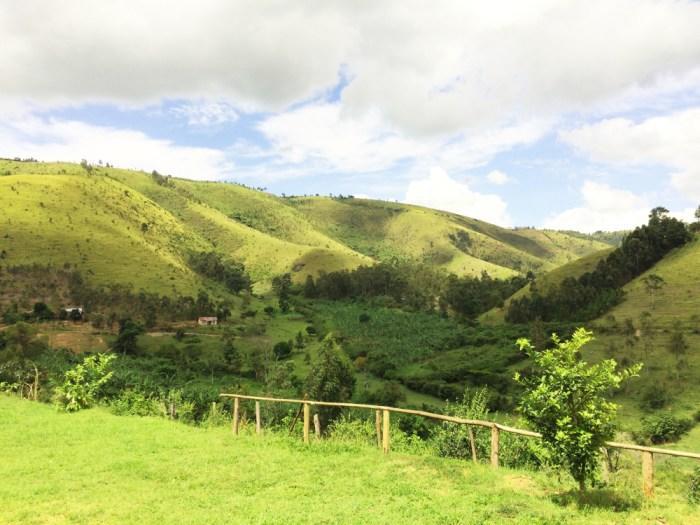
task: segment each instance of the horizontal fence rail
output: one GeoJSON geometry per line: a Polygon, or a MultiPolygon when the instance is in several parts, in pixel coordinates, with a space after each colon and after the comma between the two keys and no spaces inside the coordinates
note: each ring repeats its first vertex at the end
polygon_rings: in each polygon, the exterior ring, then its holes
{"type": "MultiPolygon", "coordinates": [[[[378,405],[355,403],[319,401],[303,399],[279,398],[238,394],[229,394],[221,393],[220,397],[233,399],[232,433],[237,436],[239,429],[240,400],[255,401],[256,433],[261,434],[260,401],[301,405],[295,421],[303,410],[303,438],[305,443],[309,443],[312,406],[374,410],[378,444],[383,450],[387,454],[390,448],[390,413],[407,414],[435,420],[491,429],[491,449],[490,462],[493,467],[499,467],[499,435],[501,431],[526,437],[541,438],[541,433],[512,427],[491,421],[468,419],[425,411],[378,405]]],[[[653,458],[654,454],[695,459],[700,460],[700,453],[681,451],[616,442],[605,442],[605,448],[637,451],[642,453],[642,487],[645,497],[651,497],[653,493],[653,458]]],[[[314,415],[315,436],[320,437],[320,427],[317,415],[314,415]]],[[[473,437],[470,430],[470,438],[473,460],[477,461],[473,437]]]]}

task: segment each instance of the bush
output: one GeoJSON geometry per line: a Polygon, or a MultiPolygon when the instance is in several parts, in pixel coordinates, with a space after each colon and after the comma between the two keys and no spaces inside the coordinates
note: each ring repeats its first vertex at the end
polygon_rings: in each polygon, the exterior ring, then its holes
{"type": "Polygon", "coordinates": [[[110,403],[110,408],[113,413],[117,415],[152,416],[163,416],[167,413],[164,405],[158,398],[149,397],[138,391],[129,389],[121,392],[119,396],[110,403]]]}
{"type": "Polygon", "coordinates": [[[691,475],[690,480],[688,494],[688,501],[692,504],[700,504],[700,467],[696,467],[694,471],[691,475]]]}
{"type": "MultiPolygon", "coordinates": [[[[433,430],[432,439],[438,455],[444,457],[450,457],[462,459],[468,459],[472,458],[469,428],[465,425],[448,422],[443,422],[433,430]]],[[[446,414],[467,419],[486,419],[488,414],[488,401],[489,395],[487,389],[483,388],[471,392],[468,390],[464,392],[461,400],[454,404],[447,404],[446,414]]],[[[490,449],[490,433],[476,427],[472,427],[477,457],[482,459],[488,457],[490,449]]]]}
{"type": "Polygon", "coordinates": [[[96,402],[101,391],[111,378],[113,374],[111,370],[112,362],[117,357],[112,354],[96,354],[85,358],[83,362],[66,371],[64,375],[63,383],[56,387],[54,401],[60,408],[68,412],[77,411],[84,408],[88,408],[96,402]]]}
{"type": "Polygon", "coordinates": [[[286,341],[282,341],[275,344],[273,348],[273,352],[276,358],[280,360],[289,357],[292,351],[293,346],[291,342],[286,341]]]}
{"type": "Polygon", "coordinates": [[[640,408],[647,410],[656,410],[666,407],[671,400],[671,395],[666,386],[664,385],[651,385],[643,391],[640,403],[640,408]]]}
{"type": "Polygon", "coordinates": [[[665,414],[658,416],[643,418],[640,432],[634,434],[635,440],[640,441],[645,444],[662,444],[676,441],[693,427],[693,423],[690,419],[680,418],[665,414]]]}

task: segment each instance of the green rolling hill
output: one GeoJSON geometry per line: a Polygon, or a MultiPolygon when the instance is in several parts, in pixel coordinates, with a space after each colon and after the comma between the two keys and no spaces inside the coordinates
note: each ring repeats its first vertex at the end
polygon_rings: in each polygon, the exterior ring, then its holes
{"type": "Polygon", "coordinates": [[[217,286],[196,275],[187,264],[189,253],[213,250],[245,264],[258,290],[265,290],[273,276],[291,271],[294,281],[301,282],[306,276],[399,257],[421,261],[460,275],[478,275],[485,271],[494,277],[506,277],[529,271],[544,272],[603,248],[607,245],[594,239],[566,233],[525,229],[511,230],[453,214],[402,204],[361,199],[305,198],[283,198],[235,184],[191,181],[154,176],[141,172],[99,166],[89,167],[67,163],[47,163],[0,160],[0,250],[3,266],[35,264],[77,268],[89,280],[100,284],[119,283],[162,294],[195,294],[200,288],[217,292],[217,286]]]}

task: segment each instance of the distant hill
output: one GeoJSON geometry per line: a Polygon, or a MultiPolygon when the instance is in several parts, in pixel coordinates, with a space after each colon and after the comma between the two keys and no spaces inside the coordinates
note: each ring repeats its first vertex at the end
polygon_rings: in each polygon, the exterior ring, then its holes
{"type": "Polygon", "coordinates": [[[481,316],[480,320],[485,323],[491,324],[504,322],[506,312],[511,302],[512,301],[531,294],[532,286],[541,292],[545,293],[569,277],[576,278],[595,269],[598,262],[606,257],[615,249],[613,247],[609,247],[579,258],[579,259],[561,266],[549,272],[539,276],[535,280],[534,285],[528,284],[519,290],[504,302],[503,307],[493,309],[481,316]]]}
{"type": "Polygon", "coordinates": [[[404,204],[352,198],[282,198],[236,184],[192,181],[103,166],[0,160],[0,266],[35,264],[77,269],[88,279],[96,283],[120,283],[161,294],[194,294],[201,288],[217,291],[217,286],[193,272],[188,263],[189,253],[214,250],[243,263],[258,287],[265,288],[273,276],[290,271],[297,282],[320,271],[333,271],[397,257],[410,257],[461,275],[477,275],[484,271],[497,278],[531,271],[541,273],[606,247],[606,243],[578,234],[528,229],[510,230],[454,214],[404,204]]]}
{"type": "Polygon", "coordinates": [[[696,235],[692,241],[668,255],[648,271],[624,286],[625,296],[624,301],[608,312],[619,320],[630,319],[637,322],[643,312],[650,312],[654,325],[663,328],[670,328],[675,321],[680,321],[685,328],[700,331],[700,236],[696,235]],[[655,295],[653,301],[643,281],[650,274],[655,274],[661,277],[665,283],[655,295]]]}

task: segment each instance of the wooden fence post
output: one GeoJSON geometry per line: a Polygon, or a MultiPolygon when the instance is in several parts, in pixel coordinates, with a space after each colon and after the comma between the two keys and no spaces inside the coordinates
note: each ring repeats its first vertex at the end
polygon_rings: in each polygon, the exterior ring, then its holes
{"type": "Polygon", "coordinates": [[[474,463],[478,462],[474,433],[472,428],[471,425],[467,425],[468,433],[470,444],[472,459],[474,463]]]}
{"type": "Polygon", "coordinates": [[[383,452],[388,455],[390,446],[390,414],[389,410],[383,410],[383,427],[382,434],[383,452]]]}
{"type": "Polygon", "coordinates": [[[499,463],[499,431],[498,427],[494,424],[491,428],[491,466],[498,469],[499,463]]]}
{"type": "Polygon", "coordinates": [[[653,452],[643,451],[642,454],[642,467],[643,489],[644,496],[647,498],[651,498],[653,495],[653,452]]]}
{"type": "Polygon", "coordinates": [[[256,428],[256,434],[259,435],[261,434],[261,421],[260,406],[260,402],[256,400],[255,404],[255,408],[256,428]]]}
{"type": "Polygon", "coordinates": [[[319,439],[321,438],[321,430],[320,419],[318,413],[315,413],[313,417],[313,418],[315,433],[316,438],[319,439]]]}
{"type": "Polygon", "coordinates": [[[375,410],[375,424],[377,439],[377,446],[382,449],[382,416],[380,410],[375,410]]]}
{"type": "Polygon", "coordinates": [[[234,398],[233,408],[232,427],[232,431],[233,435],[238,435],[239,431],[239,398],[234,398]]]}
{"type": "Polygon", "coordinates": [[[303,437],[304,443],[309,444],[310,417],[310,405],[307,403],[303,403],[303,437]]]}

